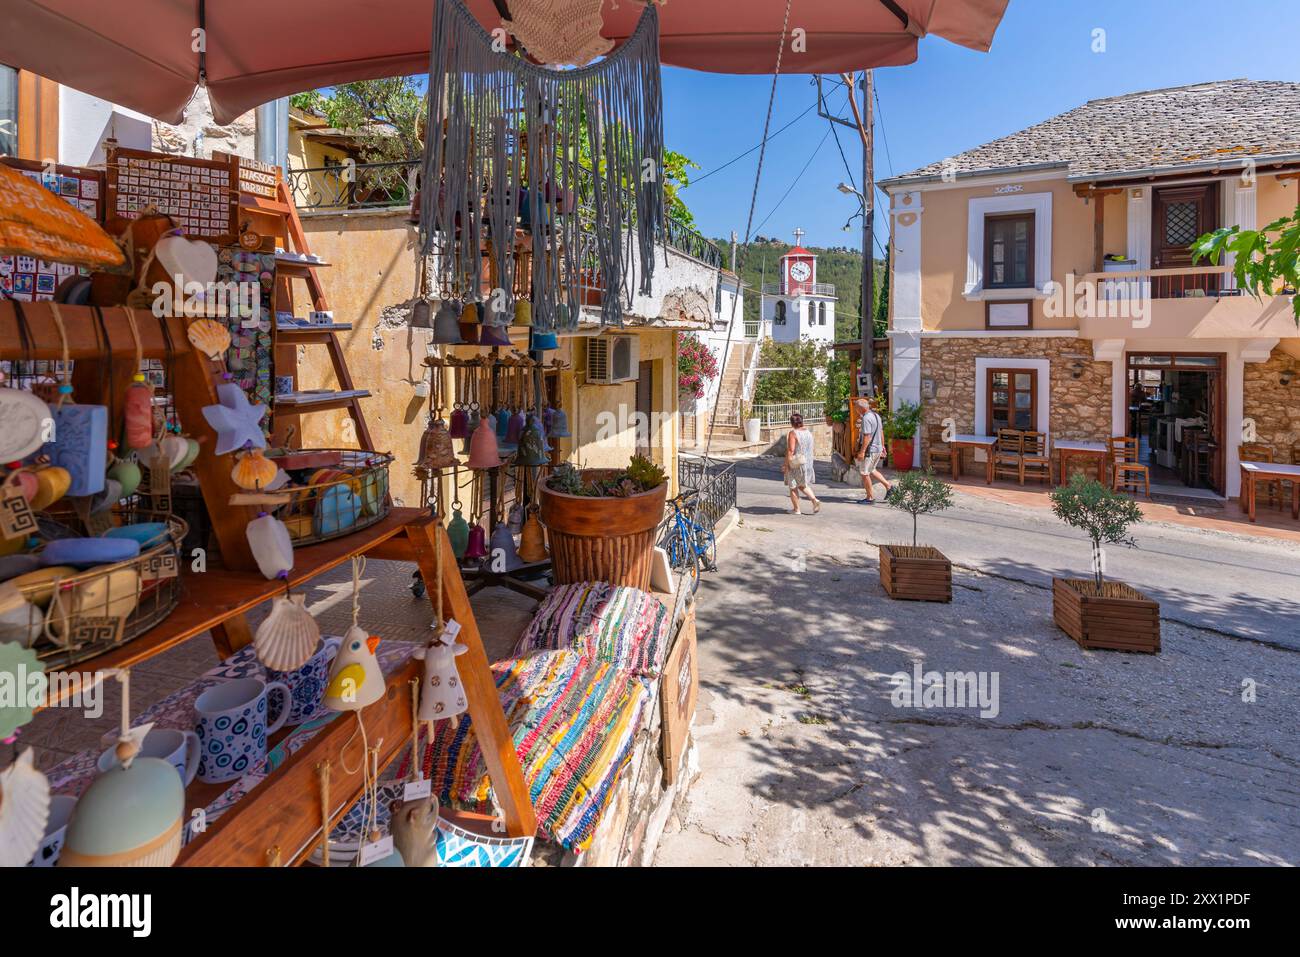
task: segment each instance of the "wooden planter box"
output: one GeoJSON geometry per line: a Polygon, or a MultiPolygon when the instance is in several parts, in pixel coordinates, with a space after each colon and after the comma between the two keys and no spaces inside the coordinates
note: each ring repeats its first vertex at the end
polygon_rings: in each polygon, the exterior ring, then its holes
{"type": "Polygon", "coordinates": [[[1157,653],[1161,650],[1159,604],[1130,587],[1119,582],[1104,582],[1100,594],[1094,581],[1053,578],[1053,612],[1055,623],[1084,649],[1106,649],[1135,652],[1157,653]]]}
{"type": "MultiPolygon", "coordinates": [[[[547,529],[555,584],[585,581],[599,581],[649,590],[656,531],[663,518],[667,483],[639,495],[623,498],[575,496],[554,491],[543,481],[540,488],[540,520],[547,529]]],[[[614,474],[618,470],[584,470],[579,474],[587,480],[614,474]]]]}
{"type": "Polygon", "coordinates": [[[952,597],[952,584],[951,563],[939,550],[929,546],[882,545],[878,547],[881,584],[892,599],[950,602],[952,597]]]}

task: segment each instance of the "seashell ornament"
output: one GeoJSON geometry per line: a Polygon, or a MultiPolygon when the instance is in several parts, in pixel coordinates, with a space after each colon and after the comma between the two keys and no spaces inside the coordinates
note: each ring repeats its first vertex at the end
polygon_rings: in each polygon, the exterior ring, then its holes
{"type": "Polygon", "coordinates": [[[0,774],[0,867],[22,867],[33,857],[43,839],[50,806],[50,789],[47,777],[33,765],[34,751],[29,747],[20,754],[11,766],[0,774]]]}
{"type": "Polygon", "coordinates": [[[311,658],[320,642],[319,627],[304,605],[306,595],[292,594],[275,599],[270,613],[257,629],[254,638],[254,649],[259,660],[270,669],[278,671],[294,671],[303,666],[311,658]]]}
{"type": "Polygon", "coordinates": [[[265,456],[260,448],[252,448],[240,455],[231,473],[232,480],[241,488],[248,490],[267,489],[277,477],[279,469],[275,462],[265,456]]]}
{"type": "Polygon", "coordinates": [[[211,360],[216,361],[220,360],[230,348],[231,338],[228,328],[223,324],[212,319],[199,319],[188,325],[187,336],[192,345],[211,360]]]}

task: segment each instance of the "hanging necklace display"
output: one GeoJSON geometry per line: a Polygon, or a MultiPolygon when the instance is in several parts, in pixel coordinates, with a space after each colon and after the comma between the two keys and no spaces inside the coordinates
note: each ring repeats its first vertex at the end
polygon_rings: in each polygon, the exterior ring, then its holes
{"type": "MultiPolygon", "coordinates": [[[[477,291],[482,273],[481,254],[486,240],[493,237],[493,266],[512,310],[513,241],[523,190],[532,234],[531,277],[533,327],[541,331],[572,327],[578,317],[581,285],[602,288],[601,319],[616,325],[631,294],[650,295],[656,239],[665,226],[662,176],[643,176],[646,165],[662,170],[663,140],[657,12],[649,3],[629,38],[605,59],[580,69],[558,70],[494,48],[495,41],[459,0],[436,3],[429,70],[427,130],[446,132],[426,137],[421,198],[421,253],[437,255],[438,284],[445,290],[477,291]],[[564,190],[578,182],[591,183],[592,207],[580,210],[564,190]],[[580,143],[601,160],[595,173],[580,167],[580,143]],[[594,251],[595,269],[581,257],[557,253],[588,248],[594,251]]],[[[590,44],[556,47],[586,54],[590,44]]],[[[541,36],[536,19],[522,31],[541,36]]],[[[551,32],[571,36],[567,22],[551,32]]],[[[524,14],[527,23],[537,7],[524,14]]]]}

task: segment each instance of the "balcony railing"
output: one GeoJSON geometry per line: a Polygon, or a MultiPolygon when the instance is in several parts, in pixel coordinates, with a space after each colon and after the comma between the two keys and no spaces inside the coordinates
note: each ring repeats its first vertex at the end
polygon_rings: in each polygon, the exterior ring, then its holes
{"type": "Polygon", "coordinates": [[[801,415],[806,423],[815,423],[823,420],[825,416],[825,402],[804,402],[757,404],[752,407],[752,416],[759,418],[763,427],[788,425],[791,415],[797,412],[801,415]]]}
{"type": "MultiPolygon", "coordinates": [[[[354,163],[316,168],[291,169],[287,171],[290,188],[298,209],[339,211],[409,206],[413,197],[421,164],[418,159],[398,162],[360,164],[354,163]]],[[[699,232],[679,222],[668,219],[662,237],[666,245],[715,269],[721,269],[723,262],[721,250],[699,232]]],[[[585,222],[594,222],[594,186],[589,170],[583,170],[575,189],[578,208],[585,222]]],[[[624,226],[629,227],[635,223],[635,204],[629,194],[623,198],[624,226]]],[[[585,266],[594,269],[598,264],[593,240],[580,254],[585,266]]]]}
{"type": "MultiPolygon", "coordinates": [[[[815,295],[836,296],[834,283],[814,283],[809,285],[804,285],[805,289],[815,295]]],[[[788,295],[786,283],[776,283],[762,283],[762,291],[763,295],[788,295]]]]}

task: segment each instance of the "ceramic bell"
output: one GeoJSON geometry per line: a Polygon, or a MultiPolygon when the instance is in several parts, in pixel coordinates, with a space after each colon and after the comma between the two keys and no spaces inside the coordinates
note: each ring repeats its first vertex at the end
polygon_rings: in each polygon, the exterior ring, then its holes
{"type": "Polygon", "coordinates": [[[269,669],[283,672],[296,671],[309,661],[320,643],[321,636],[319,626],[304,605],[306,596],[301,593],[275,598],[268,616],[259,626],[254,636],[254,649],[258,659],[269,669]]]}
{"type": "Polygon", "coordinates": [[[9,767],[0,773],[0,867],[23,867],[36,852],[44,836],[50,807],[50,790],[47,778],[34,764],[34,751],[29,747],[22,752],[9,767]]]}
{"type": "Polygon", "coordinates": [[[470,448],[468,466],[472,469],[481,470],[497,468],[501,464],[498,449],[495,431],[489,423],[491,419],[485,416],[481,421],[479,427],[474,431],[470,448]]]}
{"type": "Polygon", "coordinates": [[[468,422],[468,413],[464,408],[458,406],[453,409],[450,419],[449,430],[449,437],[453,439],[463,439],[469,437],[468,422]]]}
{"type": "Polygon", "coordinates": [[[433,313],[434,315],[433,304],[429,299],[421,297],[417,299],[412,308],[409,324],[411,328],[434,329],[433,313]]]}
{"type": "Polygon", "coordinates": [[[119,746],[119,764],[94,779],[74,808],[58,863],[60,867],[123,866],[165,867],[173,863],[181,850],[184,806],[184,788],[175,767],[165,759],[136,756],[132,743],[123,741],[119,746]]]}
{"type": "Polygon", "coordinates": [[[568,426],[567,415],[563,409],[559,408],[554,408],[552,418],[547,430],[547,435],[551,438],[557,438],[570,437],[571,434],[568,426]]]}
{"type": "Polygon", "coordinates": [[[470,527],[467,546],[463,557],[466,559],[475,560],[481,559],[487,556],[486,533],[482,526],[476,523],[470,527]]]}
{"type": "Polygon", "coordinates": [[[546,351],[553,350],[558,348],[558,340],[556,334],[551,331],[539,331],[534,327],[530,337],[530,351],[546,351]]]}
{"type": "Polygon", "coordinates": [[[490,544],[491,564],[494,570],[512,571],[518,568],[522,563],[519,558],[513,536],[508,524],[503,523],[496,526],[491,535],[490,544]]]}
{"type": "Polygon", "coordinates": [[[544,437],[540,425],[534,417],[529,414],[526,426],[520,438],[516,460],[518,465],[531,467],[545,465],[547,461],[544,437]]]}
{"type": "Polygon", "coordinates": [[[418,464],[430,469],[441,469],[456,465],[457,461],[452,444],[452,440],[445,421],[440,418],[432,421],[423,434],[421,440],[420,454],[418,464]]]}
{"type": "Polygon", "coordinates": [[[507,435],[509,422],[511,417],[509,410],[505,408],[501,408],[496,414],[496,433],[499,443],[505,440],[507,435]]]}
{"type": "Polygon", "coordinates": [[[479,312],[477,306],[473,303],[466,303],[463,307],[458,322],[459,332],[465,344],[478,344],[480,340],[479,333],[479,312]]]}
{"type": "Polygon", "coordinates": [[[458,716],[468,708],[463,686],[454,659],[468,650],[467,646],[458,642],[448,644],[436,641],[415,654],[424,661],[424,672],[420,693],[417,715],[420,720],[437,720],[458,716]]]}
{"type": "Polygon", "coordinates": [[[332,666],[322,704],[331,711],[356,711],[377,701],[386,693],[386,683],[375,652],[381,639],[368,635],[354,624],[347,633],[332,666]]]}
{"type": "Polygon", "coordinates": [[[532,325],[531,302],[522,299],[515,302],[514,316],[514,325],[520,326],[531,327],[532,325]]]}
{"type": "Polygon", "coordinates": [[[458,559],[463,558],[468,544],[469,526],[459,509],[454,509],[453,516],[447,525],[447,532],[454,554],[458,559]]]}
{"type": "Polygon", "coordinates": [[[462,337],[459,324],[459,313],[454,304],[448,301],[444,301],[437,311],[434,321],[432,341],[437,344],[448,345],[462,344],[466,341],[462,337]]]}
{"type": "Polygon", "coordinates": [[[510,347],[512,343],[508,333],[508,327],[494,324],[483,324],[480,328],[479,344],[485,346],[510,347]]]}
{"type": "Polygon", "coordinates": [[[547,557],[543,530],[536,513],[530,512],[527,517],[522,527],[520,544],[518,550],[518,555],[524,562],[529,563],[544,561],[547,557]]]}
{"type": "Polygon", "coordinates": [[[506,441],[513,445],[517,445],[523,432],[526,421],[525,414],[521,411],[516,411],[511,417],[508,423],[506,441]]]}
{"type": "Polygon", "coordinates": [[[291,570],[294,564],[292,540],[287,526],[280,520],[265,512],[247,524],[246,534],[252,554],[265,578],[274,579],[291,570]]]}

